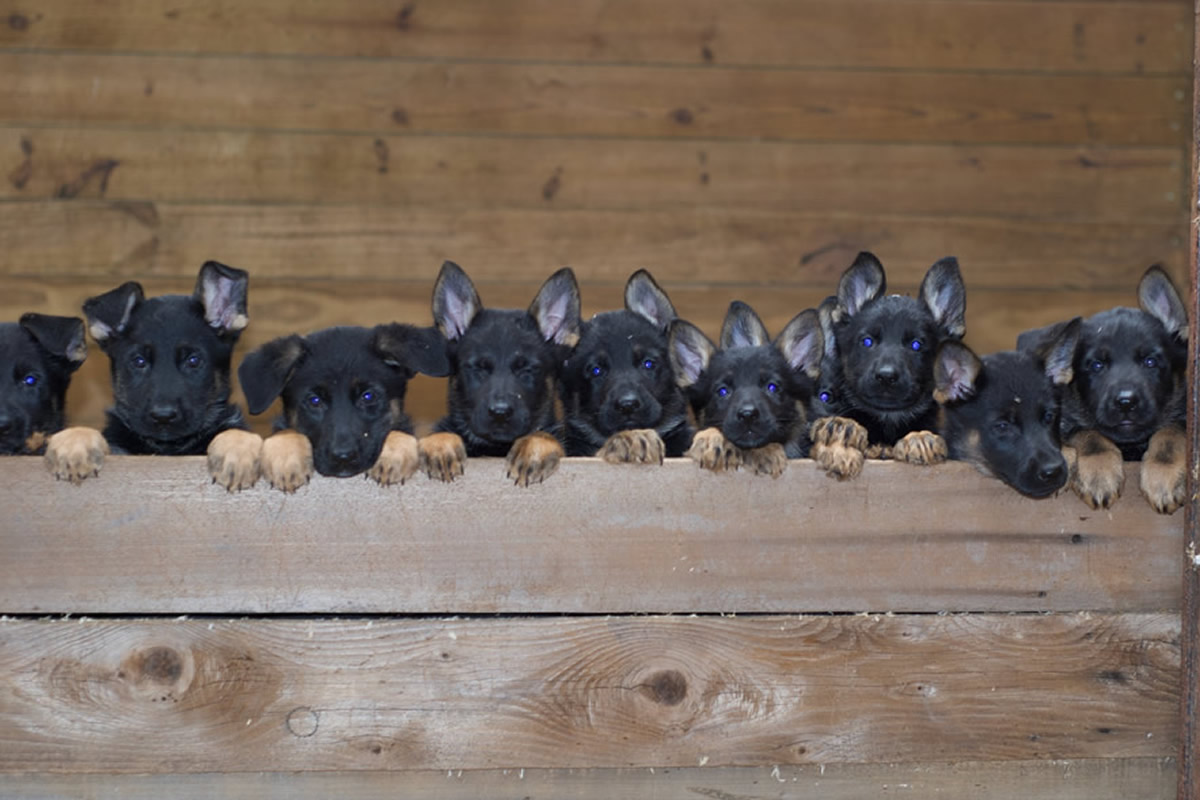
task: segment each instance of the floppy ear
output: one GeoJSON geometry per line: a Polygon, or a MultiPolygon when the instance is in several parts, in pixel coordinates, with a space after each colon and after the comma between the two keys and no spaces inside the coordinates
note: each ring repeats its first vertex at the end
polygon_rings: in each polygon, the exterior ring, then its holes
{"type": "Polygon", "coordinates": [[[30,312],[20,316],[19,325],[35,339],[39,345],[53,356],[67,362],[69,370],[73,371],[80,366],[87,356],[86,336],[84,323],[80,318],[49,315],[30,312]]]}
{"type": "Polygon", "coordinates": [[[938,260],[927,272],[920,287],[920,297],[941,328],[952,337],[961,338],[965,332],[965,287],[963,283],[957,259],[952,256],[938,260]]]}
{"type": "Polygon", "coordinates": [[[570,267],[564,267],[552,275],[543,285],[528,309],[528,313],[533,316],[544,339],[562,345],[573,348],[578,342],[581,328],[580,295],[575,275],[570,267]]]}
{"type": "Polygon", "coordinates": [[[818,312],[812,309],[807,309],[794,317],[785,327],[775,341],[775,345],[785,357],[792,370],[803,372],[815,381],[820,375],[820,366],[824,353],[824,337],[818,312]]]}
{"type": "Polygon", "coordinates": [[[662,331],[666,331],[671,322],[677,317],[676,311],[665,292],[660,288],[648,271],[643,269],[634,273],[627,282],[625,289],[625,308],[644,318],[662,331]]]}
{"type": "Polygon", "coordinates": [[[835,321],[854,316],[869,302],[882,296],[886,290],[886,278],[884,270],[880,262],[872,253],[864,251],[859,253],[852,265],[845,270],[839,281],[837,293],[837,306],[832,316],[835,321]]]}
{"type": "Polygon", "coordinates": [[[388,366],[403,369],[411,376],[415,371],[436,377],[443,377],[449,374],[450,366],[446,351],[447,341],[436,327],[421,328],[401,323],[378,325],[374,330],[373,349],[388,366]]]}
{"type": "Polygon", "coordinates": [[[282,392],[299,364],[308,353],[308,346],[303,338],[294,334],[273,340],[246,355],[238,369],[238,378],[246,396],[249,410],[253,414],[259,414],[266,410],[282,392]]]}
{"type": "Polygon", "coordinates": [[[129,282],[101,295],[87,299],[84,303],[82,309],[87,320],[89,333],[103,346],[112,337],[123,333],[134,310],[144,299],[143,289],[139,283],[129,282]]]}
{"type": "Polygon", "coordinates": [[[454,341],[463,335],[482,306],[479,296],[467,274],[455,263],[447,260],[443,264],[434,286],[432,300],[433,319],[436,325],[446,339],[454,341]]]}
{"type": "Polygon", "coordinates": [[[1073,380],[1073,368],[1082,325],[1082,317],[1076,317],[1058,327],[1057,333],[1034,352],[1037,357],[1043,361],[1045,375],[1056,385],[1067,385],[1073,380]]]}
{"type": "Polygon", "coordinates": [[[730,305],[723,323],[719,340],[719,346],[723,350],[739,347],[755,347],[768,344],[770,339],[764,324],[750,306],[740,301],[733,301],[730,305]]]}
{"type": "Polygon", "coordinates": [[[1017,337],[1017,351],[1026,352],[1042,358],[1054,340],[1059,337],[1063,330],[1071,321],[1064,321],[1023,332],[1017,337]]]}
{"type": "Polygon", "coordinates": [[[248,286],[248,272],[210,260],[203,265],[199,273],[193,296],[202,306],[206,323],[223,335],[238,335],[248,324],[247,300],[248,286]]]}
{"type": "Polygon", "coordinates": [[[686,389],[698,382],[708,366],[716,348],[711,341],[695,326],[683,320],[677,319],[671,325],[668,336],[669,340],[669,356],[677,385],[686,389]]]}
{"type": "Polygon", "coordinates": [[[967,399],[974,394],[976,381],[982,369],[982,362],[966,345],[957,340],[948,340],[940,346],[935,356],[934,369],[935,386],[933,396],[936,402],[940,405],[967,399]]]}
{"type": "Polygon", "coordinates": [[[1162,322],[1169,332],[1184,341],[1188,339],[1188,321],[1186,309],[1171,279],[1161,267],[1155,265],[1148,269],[1139,283],[1138,290],[1139,304],[1142,309],[1162,322]]]}

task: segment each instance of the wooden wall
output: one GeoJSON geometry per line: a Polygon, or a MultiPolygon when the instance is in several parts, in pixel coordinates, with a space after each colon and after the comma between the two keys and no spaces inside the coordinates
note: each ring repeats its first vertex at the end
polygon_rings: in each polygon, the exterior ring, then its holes
{"type": "MultiPolygon", "coordinates": [[[[1185,275],[1192,24],[1190,3],[1180,0],[1044,2],[1029,0],[588,0],[566,3],[537,0],[352,1],[1,0],[0,20],[0,319],[31,310],[76,314],[83,299],[128,279],[141,279],[150,291],[188,291],[201,262],[212,257],[251,271],[251,322],[242,351],[279,334],[334,324],[429,320],[429,289],[441,260],[452,257],[477,279],[486,303],[525,305],[544,276],[565,263],[579,271],[587,313],[615,306],[628,273],[648,266],[671,293],[681,313],[712,331],[735,296],[756,305],[773,328],[826,295],[858,249],[872,248],[890,269],[892,287],[911,292],[927,265],[946,253],[960,256],[969,289],[969,340],[982,350],[1002,349],[1023,328],[1133,300],[1133,284],[1148,263],[1163,261],[1177,278],[1185,275]]],[[[97,353],[84,367],[69,401],[76,420],[98,424],[107,401],[105,359],[97,353]]],[[[411,408],[424,421],[440,414],[441,384],[418,382],[411,408]]]]}

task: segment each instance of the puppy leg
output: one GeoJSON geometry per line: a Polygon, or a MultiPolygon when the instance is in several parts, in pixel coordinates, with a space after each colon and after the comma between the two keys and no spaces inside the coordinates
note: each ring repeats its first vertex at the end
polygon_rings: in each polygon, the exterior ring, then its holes
{"type": "Polygon", "coordinates": [[[922,466],[943,463],[948,455],[948,450],[945,440],[938,434],[928,431],[915,431],[906,435],[893,446],[891,455],[894,460],[922,466]]]}
{"type": "Polygon", "coordinates": [[[399,431],[391,431],[387,436],[379,457],[366,475],[384,486],[389,486],[397,483],[402,484],[415,473],[420,462],[420,452],[417,439],[412,435],[399,431]]]}
{"type": "Polygon", "coordinates": [[[788,460],[784,446],[777,443],[773,443],[760,447],[742,451],[744,465],[758,475],[768,475],[773,478],[779,478],[786,469],[788,460]]]}
{"type": "Polygon", "coordinates": [[[861,472],[868,443],[868,435],[866,429],[854,420],[841,417],[826,417],[815,420],[810,427],[810,438],[812,442],[810,456],[827,474],[840,480],[851,479],[858,476],[861,472]]]}
{"type": "Polygon", "coordinates": [[[597,454],[601,458],[608,463],[617,464],[625,463],[648,464],[662,464],[665,452],[665,446],[659,434],[654,429],[635,429],[617,432],[608,438],[597,454]]]}
{"type": "Polygon", "coordinates": [[[716,472],[736,470],[742,463],[742,451],[726,439],[721,431],[715,427],[701,430],[696,433],[686,456],[697,462],[699,467],[716,472]]]}
{"type": "Polygon", "coordinates": [[[448,482],[463,474],[467,457],[463,440],[455,433],[435,433],[420,439],[418,443],[420,468],[426,472],[429,478],[448,482]]]}
{"type": "Polygon", "coordinates": [[[1066,444],[1075,450],[1075,458],[1070,480],[1071,487],[1082,500],[1094,509],[1111,507],[1121,493],[1124,481],[1124,471],[1121,451],[1116,445],[1095,431],[1086,430],[1075,433],[1066,444]]]}
{"type": "Polygon", "coordinates": [[[542,482],[556,470],[560,460],[565,454],[563,447],[552,435],[540,431],[518,438],[512,446],[507,456],[507,477],[512,480],[519,486],[526,487],[533,483],[542,482]]]}
{"type": "Polygon", "coordinates": [[[313,473],[313,460],[311,443],[307,437],[293,430],[283,430],[267,438],[263,443],[261,453],[262,474],[274,488],[291,493],[309,482],[313,473]]]}
{"type": "Polygon", "coordinates": [[[44,457],[46,466],[56,479],[66,480],[78,485],[85,477],[98,475],[105,457],[110,452],[108,444],[101,433],[95,429],[83,427],[70,427],[53,434],[48,440],[44,457]]]}
{"type": "Polygon", "coordinates": [[[257,482],[261,471],[261,458],[263,438],[247,430],[231,429],[222,432],[212,439],[207,449],[207,465],[209,474],[214,482],[233,492],[249,488],[257,482]]]}
{"type": "Polygon", "coordinates": [[[1169,514],[1178,509],[1186,500],[1186,436],[1183,430],[1175,426],[1168,426],[1159,430],[1152,436],[1143,458],[1140,477],[1140,489],[1153,508],[1160,513],[1169,514]]]}

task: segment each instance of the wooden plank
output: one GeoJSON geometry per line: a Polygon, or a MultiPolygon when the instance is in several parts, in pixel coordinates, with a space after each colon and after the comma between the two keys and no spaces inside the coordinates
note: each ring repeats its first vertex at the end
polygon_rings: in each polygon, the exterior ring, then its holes
{"type": "Polygon", "coordinates": [[[0,55],[0,121],[21,124],[91,124],[219,129],[280,129],[328,131],[558,135],[854,141],[1144,145],[1184,145],[1187,141],[1189,84],[1186,76],[978,75],[900,72],[792,71],[699,67],[695,69],[460,62],[335,61],[288,58],[248,62],[243,58],[143,57],[19,52],[0,55]]]}
{"type": "Polygon", "coordinates": [[[1177,615],[1084,615],[866,616],[725,618],[663,617],[359,621],[9,621],[0,625],[0,772],[209,772],[416,769],[750,766],[797,764],[1166,757],[1174,752],[1179,676],[1177,615]]]}
{"type": "Polygon", "coordinates": [[[0,153],[8,153],[0,198],[104,197],[116,200],[377,204],[446,209],[511,208],[663,209],[731,207],[783,211],[934,214],[1119,221],[1175,219],[1183,207],[1184,154],[1177,148],[1082,149],[1041,146],[824,144],[638,140],[626,141],[489,137],[393,136],[207,132],[60,128],[0,130],[0,153]]]}
{"type": "Polygon", "coordinates": [[[121,0],[81,6],[68,0],[41,0],[13,7],[0,31],[0,47],[100,51],[145,51],[191,53],[247,53],[385,57],[505,59],[622,63],[723,64],[820,67],[1068,71],[1118,73],[1187,73],[1191,55],[1191,19],[1187,3],[1008,2],[949,2],[877,0],[747,0],[733,5],[713,0],[592,0],[568,5],[540,0],[467,0],[422,4],[371,0],[335,5],[279,0],[249,4],[223,0],[121,0]]]}
{"type": "Polygon", "coordinates": [[[839,484],[806,460],[793,461],[781,479],[703,472],[687,459],[672,459],[662,468],[618,468],[593,459],[570,459],[544,484],[522,491],[505,479],[502,459],[475,459],[452,485],[417,475],[401,488],[384,489],[364,479],[316,478],[292,496],[260,485],[233,496],[209,482],[202,457],[174,458],[109,457],[101,477],[78,486],[52,481],[38,457],[0,459],[0,507],[5,508],[5,529],[0,534],[0,613],[534,613],[947,611],[1154,610],[1179,608],[1178,556],[1183,520],[1155,514],[1136,492],[1138,464],[1128,465],[1127,494],[1111,512],[1092,512],[1070,493],[1043,502],[1026,498],[961,463],[923,469],[892,462],[871,463],[859,480],[839,484]]]}
{"type": "Polygon", "coordinates": [[[873,250],[883,259],[893,286],[917,286],[932,262],[945,253],[958,255],[970,289],[1082,289],[1124,292],[1129,303],[1140,272],[1152,262],[1162,263],[1183,286],[1187,275],[1186,225],[1182,216],[1173,221],[1082,223],[980,218],[773,212],[738,208],[624,211],[489,208],[458,212],[415,207],[285,205],[245,206],[82,201],[13,203],[4,208],[5,225],[0,227],[0,276],[124,281],[130,277],[192,279],[199,264],[212,257],[250,269],[256,285],[263,279],[384,279],[429,276],[447,258],[463,263],[476,281],[541,281],[556,265],[573,264],[585,282],[622,284],[633,271],[647,266],[669,290],[683,284],[756,284],[830,292],[860,249],[873,250]]]}
{"type": "Polygon", "coordinates": [[[260,773],[215,773],[160,775],[60,774],[12,775],[5,778],[7,793],[15,800],[63,800],[82,798],[120,797],[126,800],[160,800],[164,797],[205,796],[237,800],[388,800],[400,796],[455,800],[519,797],[529,800],[608,800],[614,797],[652,797],[658,800],[696,800],[697,796],[725,800],[771,800],[811,796],[829,800],[888,800],[899,794],[922,798],[941,797],[980,800],[1096,800],[1165,799],[1174,797],[1174,763],[1172,759],[1118,759],[870,765],[842,764],[759,767],[681,768],[461,770],[430,772],[260,773]]]}

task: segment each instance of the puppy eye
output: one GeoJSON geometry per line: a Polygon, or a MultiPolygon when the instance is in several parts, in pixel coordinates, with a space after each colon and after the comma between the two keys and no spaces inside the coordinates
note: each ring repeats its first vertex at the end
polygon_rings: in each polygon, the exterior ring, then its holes
{"type": "Polygon", "coordinates": [[[1106,365],[1103,361],[1097,359],[1093,359],[1088,365],[1090,370],[1094,372],[1099,372],[1103,371],[1106,365]]]}
{"type": "Polygon", "coordinates": [[[861,339],[861,343],[863,347],[868,348],[872,347],[874,343],[873,339],[869,336],[865,336],[861,339]]]}
{"type": "Polygon", "coordinates": [[[1143,361],[1143,365],[1148,368],[1152,369],[1158,367],[1158,359],[1153,356],[1147,356],[1143,361]]]}
{"type": "Polygon", "coordinates": [[[36,386],[38,382],[38,377],[32,374],[28,374],[23,377],[22,382],[25,385],[31,387],[36,386]]]}
{"type": "Polygon", "coordinates": [[[306,402],[312,407],[316,408],[322,406],[322,399],[317,394],[311,394],[306,398],[306,402]]]}
{"type": "Polygon", "coordinates": [[[373,391],[368,389],[362,392],[360,396],[361,401],[369,403],[375,401],[377,394],[373,391]]]}
{"type": "Polygon", "coordinates": [[[718,396],[723,397],[727,396],[729,393],[729,389],[725,386],[720,386],[717,390],[718,396]]]}
{"type": "Polygon", "coordinates": [[[911,349],[914,351],[920,351],[923,346],[922,342],[918,339],[914,339],[911,343],[911,349]]]}
{"type": "Polygon", "coordinates": [[[1051,425],[1055,419],[1055,414],[1052,410],[1048,410],[1043,413],[1042,419],[1043,423],[1047,425],[1051,425]]]}
{"type": "Polygon", "coordinates": [[[768,382],[766,388],[768,392],[773,393],[777,393],[779,389],[778,383],[772,382],[768,382]]]}
{"type": "Polygon", "coordinates": [[[131,359],[131,363],[134,368],[142,369],[148,366],[148,361],[143,355],[134,355],[131,359]]]}
{"type": "Polygon", "coordinates": [[[603,367],[596,365],[591,367],[589,371],[592,376],[597,377],[601,376],[604,372],[603,367]]]}
{"type": "Polygon", "coordinates": [[[650,370],[654,369],[656,363],[651,359],[644,360],[642,365],[645,369],[650,370]]]}
{"type": "Polygon", "coordinates": [[[185,362],[186,365],[193,368],[199,367],[202,362],[200,356],[193,354],[186,359],[185,362]]]}
{"type": "Polygon", "coordinates": [[[831,393],[827,391],[821,391],[818,396],[822,403],[829,403],[831,400],[831,393]]]}
{"type": "Polygon", "coordinates": [[[1012,425],[1006,420],[998,420],[993,423],[993,429],[996,433],[1003,434],[1008,433],[1012,425]]]}

